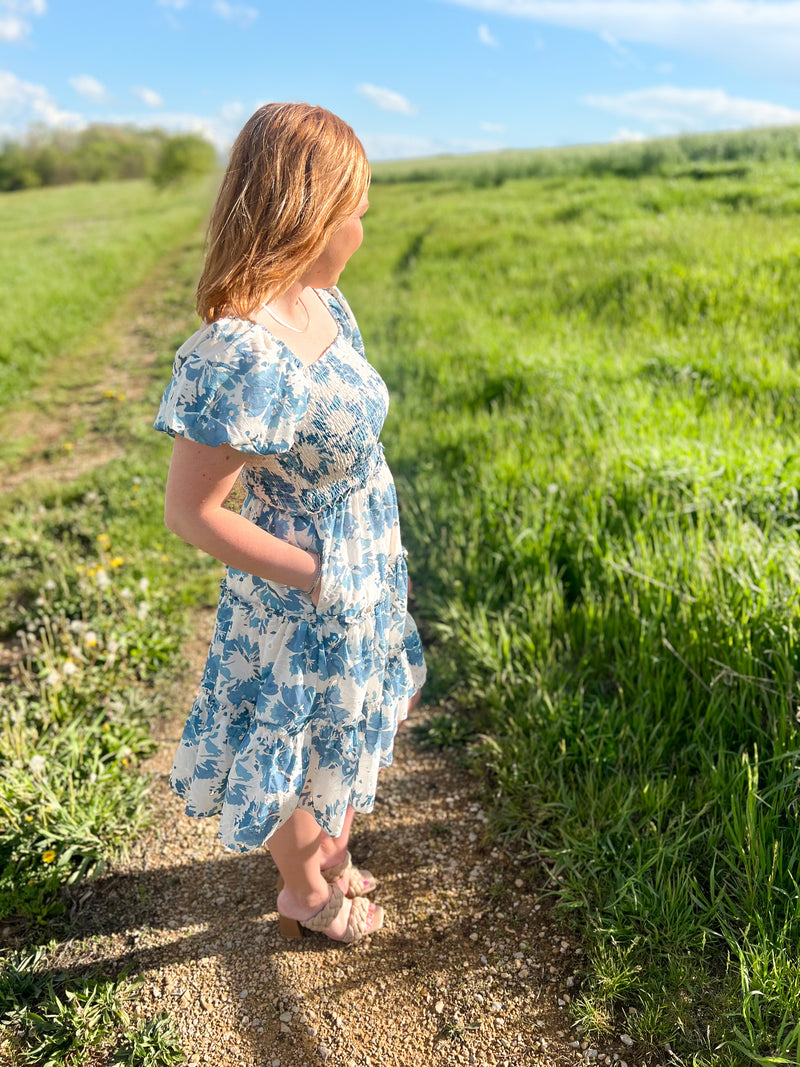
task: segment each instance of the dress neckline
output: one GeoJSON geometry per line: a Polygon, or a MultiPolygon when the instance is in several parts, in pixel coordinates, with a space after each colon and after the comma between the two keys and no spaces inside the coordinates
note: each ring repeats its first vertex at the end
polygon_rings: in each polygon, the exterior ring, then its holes
{"type": "Polygon", "coordinates": [[[342,325],[340,320],[333,312],[329,304],[318,289],[311,287],[313,291],[333,321],[336,327],[336,334],[329,344],[314,360],[307,362],[301,359],[292,349],[289,344],[279,338],[264,324],[247,319],[252,325],[258,327],[270,337],[273,341],[287,352],[300,367],[303,371],[308,370],[318,364],[327,356],[337,343],[342,335],[342,325]]]}

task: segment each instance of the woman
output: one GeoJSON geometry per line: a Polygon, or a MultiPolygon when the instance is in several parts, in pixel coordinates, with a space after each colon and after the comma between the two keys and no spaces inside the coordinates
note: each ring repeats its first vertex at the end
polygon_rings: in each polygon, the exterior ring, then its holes
{"type": "Polygon", "coordinates": [[[360,332],[336,283],[348,259],[360,245],[370,175],[364,149],[349,126],[327,110],[303,104],[270,104],[256,111],[237,138],[211,219],[206,262],[197,293],[202,326],[179,350],[155,425],[175,438],[166,494],[165,522],[172,531],[227,564],[207,666],[177,753],[171,783],[193,817],[221,813],[220,836],[226,847],[243,851],[267,843],[280,872],[278,906],[283,936],[299,937],[304,926],[345,942],[377,931],[384,911],[366,899],[376,881],[350,864],[348,841],[354,813],[372,811],[378,770],[391,762],[394,733],[425,678],[420,638],[406,610],[407,576],[394,488],[378,438],[389,402],[383,382],[366,360],[360,332]],[[240,515],[223,506],[238,477],[247,491],[240,515]]]}

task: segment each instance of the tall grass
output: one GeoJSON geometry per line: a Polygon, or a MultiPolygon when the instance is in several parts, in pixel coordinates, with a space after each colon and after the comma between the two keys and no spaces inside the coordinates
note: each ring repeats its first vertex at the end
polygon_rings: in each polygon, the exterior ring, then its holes
{"type": "Polygon", "coordinates": [[[568,178],[610,175],[638,178],[648,175],[685,176],[704,181],[718,176],[742,177],[761,164],[800,159],[800,126],[754,129],[724,133],[684,135],[624,144],[579,145],[567,148],[512,150],[460,156],[446,156],[378,163],[373,167],[373,182],[380,184],[402,182],[455,181],[486,188],[501,185],[508,180],[523,178],[568,178]]]}
{"type": "Polygon", "coordinates": [[[800,930],[798,858],[800,547],[798,543],[798,326],[793,308],[800,275],[796,228],[800,175],[792,164],[754,166],[748,178],[644,178],[508,179],[500,187],[471,189],[444,177],[420,197],[418,184],[380,186],[373,191],[364,258],[350,269],[346,289],[393,396],[386,448],[402,487],[405,529],[423,611],[437,637],[433,692],[455,694],[485,738],[474,749],[496,796],[494,828],[549,873],[551,889],[588,944],[589,963],[575,1015],[588,1032],[620,1029],[683,1063],[796,1062],[800,1041],[796,976],[800,930]]]}

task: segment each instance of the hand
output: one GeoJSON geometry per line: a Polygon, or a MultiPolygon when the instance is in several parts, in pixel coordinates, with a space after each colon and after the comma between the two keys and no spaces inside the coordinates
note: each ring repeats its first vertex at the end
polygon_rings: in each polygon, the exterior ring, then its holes
{"type": "Polygon", "coordinates": [[[320,568],[320,573],[319,578],[316,582],[313,590],[310,595],[314,606],[318,608],[322,584],[321,579],[321,573],[322,559],[317,553],[309,553],[314,556],[320,568]]]}

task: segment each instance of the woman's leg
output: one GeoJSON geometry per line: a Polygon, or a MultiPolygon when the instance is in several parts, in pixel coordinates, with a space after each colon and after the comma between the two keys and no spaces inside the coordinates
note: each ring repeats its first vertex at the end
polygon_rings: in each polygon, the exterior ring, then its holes
{"type": "MultiPolygon", "coordinates": [[[[310,813],[303,810],[296,810],[283,826],[273,833],[269,840],[269,850],[285,883],[278,895],[278,909],[281,914],[302,922],[310,918],[321,910],[329,899],[331,888],[320,873],[322,831],[310,813]]],[[[334,939],[344,937],[347,927],[351,902],[346,901],[340,912],[324,932],[334,939]]],[[[347,824],[347,837],[352,819],[352,814],[347,824]]]]}
{"type": "Polygon", "coordinates": [[[348,805],[344,820],[342,832],[338,837],[334,838],[321,831],[320,844],[320,865],[323,870],[334,866],[343,861],[348,850],[349,839],[355,812],[352,806],[348,805]]]}

